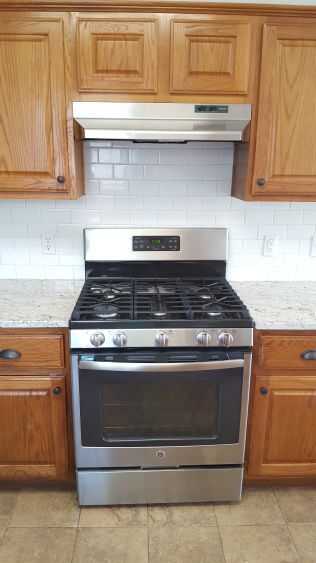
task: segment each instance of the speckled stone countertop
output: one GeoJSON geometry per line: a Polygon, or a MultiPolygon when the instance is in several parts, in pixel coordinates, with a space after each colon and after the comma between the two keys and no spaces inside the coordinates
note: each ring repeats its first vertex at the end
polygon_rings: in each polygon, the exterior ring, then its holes
{"type": "Polygon", "coordinates": [[[6,328],[27,327],[31,328],[42,327],[67,327],[70,316],[83,284],[83,281],[53,280],[0,280],[0,328],[6,328]]]}
{"type": "Polygon", "coordinates": [[[238,282],[232,281],[232,286],[249,309],[252,316],[255,321],[257,329],[294,330],[316,330],[316,282],[310,281],[290,281],[286,282],[280,281],[264,281],[238,282]]]}
{"type": "MultiPolygon", "coordinates": [[[[0,328],[31,327],[67,327],[71,313],[83,284],[83,281],[51,280],[47,281],[37,280],[0,280],[0,328]]],[[[231,284],[250,311],[258,329],[276,329],[285,330],[295,329],[316,330],[316,282],[236,282],[232,280],[231,284]]]]}

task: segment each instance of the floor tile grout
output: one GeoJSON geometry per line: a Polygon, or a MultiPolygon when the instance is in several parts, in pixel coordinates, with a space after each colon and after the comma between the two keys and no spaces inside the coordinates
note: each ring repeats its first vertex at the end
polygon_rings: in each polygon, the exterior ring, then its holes
{"type": "Polygon", "coordinates": [[[300,558],[294,541],[291,533],[289,529],[288,524],[281,508],[281,506],[278,500],[278,498],[274,489],[273,487],[272,489],[273,493],[285,523],[286,528],[292,543],[294,549],[298,559],[298,563],[302,562],[301,561],[301,558],[300,558]]]}

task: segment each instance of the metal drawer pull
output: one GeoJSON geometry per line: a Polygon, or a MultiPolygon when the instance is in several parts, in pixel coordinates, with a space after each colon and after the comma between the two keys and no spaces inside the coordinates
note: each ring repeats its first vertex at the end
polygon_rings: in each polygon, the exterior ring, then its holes
{"type": "Polygon", "coordinates": [[[18,350],[12,349],[5,349],[0,352],[0,358],[3,359],[16,359],[21,357],[22,355],[18,350]]]}
{"type": "Polygon", "coordinates": [[[301,354],[301,358],[304,360],[316,360],[316,350],[307,350],[301,354]]]}
{"type": "Polygon", "coordinates": [[[85,370],[108,371],[148,372],[166,372],[197,371],[210,371],[240,368],[244,366],[244,359],[237,359],[235,360],[214,361],[208,362],[198,362],[176,363],[144,363],[122,362],[111,362],[83,361],[79,361],[79,369],[85,370]]]}
{"type": "Polygon", "coordinates": [[[62,390],[61,387],[58,386],[54,388],[53,391],[54,394],[57,395],[61,394],[62,390]]]}
{"type": "Polygon", "coordinates": [[[263,395],[267,395],[268,393],[268,388],[267,388],[263,386],[261,387],[260,388],[260,393],[263,395]]]}

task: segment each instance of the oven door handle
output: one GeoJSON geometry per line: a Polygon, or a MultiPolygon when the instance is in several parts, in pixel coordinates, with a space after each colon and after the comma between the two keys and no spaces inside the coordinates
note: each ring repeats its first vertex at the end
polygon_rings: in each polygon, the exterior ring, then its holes
{"type": "Polygon", "coordinates": [[[107,371],[150,372],[168,372],[199,371],[210,371],[230,369],[240,368],[244,367],[244,359],[235,359],[233,360],[214,361],[204,362],[168,363],[145,363],[123,362],[100,362],[92,360],[90,361],[79,361],[79,369],[84,370],[107,371]]]}

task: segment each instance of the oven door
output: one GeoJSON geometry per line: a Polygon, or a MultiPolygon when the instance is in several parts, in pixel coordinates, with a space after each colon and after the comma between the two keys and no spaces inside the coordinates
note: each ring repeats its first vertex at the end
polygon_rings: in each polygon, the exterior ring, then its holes
{"type": "Polygon", "coordinates": [[[75,440],[77,468],[133,467],[177,467],[195,465],[243,464],[249,388],[251,354],[245,353],[238,358],[213,361],[175,363],[102,361],[102,356],[72,356],[72,377],[75,440]]]}

